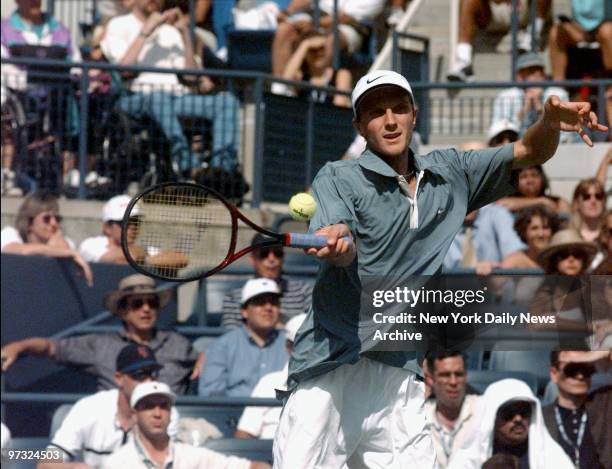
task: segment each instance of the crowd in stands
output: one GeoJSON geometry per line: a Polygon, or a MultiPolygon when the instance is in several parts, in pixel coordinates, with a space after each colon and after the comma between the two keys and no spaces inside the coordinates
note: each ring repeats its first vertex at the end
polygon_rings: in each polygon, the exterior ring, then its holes
{"type": "MultiPolygon", "coordinates": [[[[528,270],[533,278],[496,279],[495,288],[537,315],[555,311],[558,319],[555,330],[588,332],[583,351],[557,351],[550,354],[550,381],[544,393],[515,378],[500,379],[481,391],[469,385],[467,356],[457,351],[429,352],[422,365],[428,392],[425,408],[440,468],[612,469],[612,446],[606,417],[612,414],[612,386],[597,384],[596,378],[611,372],[612,322],[612,212],[608,206],[607,173],[612,162],[612,149],[604,156],[594,177],[579,181],[569,201],[552,193],[542,165],[516,170],[517,192],[467,215],[443,262],[447,272],[468,269],[483,277],[509,270],[528,270]]],[[[242,95],[223,80],[205,74],[207,69],[228,66],[228,32],[233,26],[274,30],[271,51],[273,83],[270,92],[349,108],[348,95],[361,71],[352,68],[346,57],[367,49],[375,23],[382,16],[390,28],[398,24],[407,7],[407,0],[337,0],[337,35],[334,31],[334,1],[320,0],[315,10],[309,0],[239,1],[195,0],[193,25],[187,0],[98,0],[95,28],[85,56],[77,46],[72,31],[43,9],[41,0],[16,0],[17,10],[2,21],[1,46],[2,58],[29,57],[44,48],[50,58],[79,63],[83,58],[116,65],[151,67],[143,73],[91,70],[89,94],[109,97],[119,82],[116,108],[135,120],[152,120],[168,145],[173,179],[190,180],[212,169],[229,174],[238,170],[240,162],[242,95]],[[188,118],[207,121],[200,129],[203,142],[191,137],[185,123],[188,118]],[[329,86],[346,94],[315,89],[329,86]],[[287,82],[304,82],[316,88],[306,88],[287,82]]],[[[118,331],[55,338],[27,337],[2,345],[2,372],[7,372],[19,358],[34,354],[95,375],[99,391],[76,402],[49,439],[49,448],[61,450],[67,466],[80,460],[88,467],[266,468],[271,463],[229,456],[192,444],[193,427],[212,438],[222,434],[218,429],[187,421],[176,404],[176,396],[192,394],[210,398],[273,398],[286,387],[289,359],[299,329],[312,303],[312,285],[284,274],[285,250],[275,246],[255,248],[246,259],[253,273],[240,287],[225,292],[219,321],[224,332],[201,351],[183,334],[159,327],[160,316],[174,293],[142,274],[127,275],[104,297],[104,306],[121,324],[118,331]]],[[[603,77],[612,70],[612,19],[602,0],[572,0],[572,18],[558,18],[547,33],[554,1],[536,0],[536,19],[528,21],[529,2],[518,0],[522,27],[515,79],[530,85],[502,90],[493,101],[490,127],[483,146],[496,147],[517,141],[540,116],[549,95],[568,100],[576,90],[538,86],[547,77],[545,57],[532,45],[548,46],[553,79],[566,80],[574,47],[601,50],[603,77]]],[[[1,253],[70,260],[89,285],[95,284],[91,263],[128,264],[121,246],[123,216],[131,197],[107,194],[101,217],[101,234],[86,239],[77,246],[64,232],[55,187],[48,192],[20,158],[19,141],[6,132],[3,120],[2,195],[26,193],[12,225],[1,229],[1,253]]],[[[58,84],[36,83],[26,74],[26,66],[2,65],[2,104],[31,95],[51,116],[44,144],[62,142],[60,178],[76,174],[74,146],[79,124],[76,88],[57,94],[50,92],[58,84]]],[[[458,44],[447,77],[450,82],[474,80],[474,48],[476,33],[509,32],[512,12],[511,0],[461,0],[458,44]]],[[[282,407],[247,406],[231,436],[237,439],[273,439],[282,407]]],[[[139,215],[136,210],[125,235],[132,256],[157,266],[183,268],[188,261],[178,252],[146,252],[137,242],[139,215]]],[[[89,160],[87,181],[107,185],[103,169],[89,160]]],[[[366,144],[359,136],[343,158],[358,158],[366,144]]],[[[606,89],[608,122],[612,120],[612,85],[606,89]]],[[[2,448],[9,447],[11,435],[2,423],[2,448]]],[[[561,143],[573,143],[577,133],[566,133],[561,143]]],[[[414,136],[411,148],[417,153],[421,137],[414,136]]],[[[266,238],[258,234],[250,242],[254,247],[266,238]]],[[[610,139],[609,135],[591,135],[592,139],[610,139]]]]}

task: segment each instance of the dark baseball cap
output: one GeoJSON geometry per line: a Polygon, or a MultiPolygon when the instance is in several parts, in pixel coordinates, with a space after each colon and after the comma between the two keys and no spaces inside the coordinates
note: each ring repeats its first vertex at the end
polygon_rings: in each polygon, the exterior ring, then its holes
{"type": "Polygon", "coordinates": [[[125,373],[129,374],[144,368],[150,368],[159,369],[163,367],[158,363],[152,350],[147,346],[136,344],[131,344],[126,346],[122,349],[117,357],[116,364],[116,372],[125,373]]]}

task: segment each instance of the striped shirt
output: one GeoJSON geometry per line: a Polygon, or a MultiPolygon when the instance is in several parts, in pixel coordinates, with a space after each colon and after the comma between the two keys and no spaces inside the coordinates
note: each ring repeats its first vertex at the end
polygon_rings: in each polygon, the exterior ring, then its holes
{"type": "MultiPolygon", "coordinates": [[[[292,317],[308,311],[312,300],[312,285],[304,282],[281,277],[279,283],[282,293],[280,305],[281,321],[285,323],[292,317]]],[[[223,299],[221,326],[228,328],[234,328],[242,325],[242,319],[240,311],[242,288],[237,288],[228,293],[223,299]]]]}

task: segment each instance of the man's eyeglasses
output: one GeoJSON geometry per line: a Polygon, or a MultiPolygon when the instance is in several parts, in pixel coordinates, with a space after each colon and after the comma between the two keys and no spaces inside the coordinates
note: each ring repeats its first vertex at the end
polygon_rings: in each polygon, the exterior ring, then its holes
{"type": "Polygon", "coordinates": [[[596,371],[595,367],[592,364],[588,363],[568,362],[564,367],[558,369],[562,374],[567,377],[574,378],[580,375],[587,379],[591,378],[591,377],[596,371]]]}
{"type": "Polygon", "coordinates": [[[131,373],[129,373],[130,377],[137,381],[143,381],[148,378],[156,379],[159,375],[159,370],[157,369],[141,369],[131,373]]]}
{"type": "Polygon", "coordinates": [[[57,214],[51,214],[47,213],[42,215],[41,219],[44,224],[50,224],[52,219],[53,219],[59,224],[62,222],[63,218],[61,215],[57,214]]]}
{"type": "Polygon", "coordinates": [[[581,194],[581,198],[583,201],[587,201],[592,199],[593,198],[594,198],[599,201],[602,201],[606,195],[602,192],[598,192],[596,193],[583,193],[581,194]]]}
{"type": "Polygon", "coordinates": [[[159,297],[155,296],[150,296],[148,297],[132,297],[128,298],[126,304],[129,309],[133,310],[142,308],[145,303],[152,309],[158,309],[160,305],[159,297]]]}
{"type": "Polygon", "coordinates": [[[520,415],[524,419],[530,419],[532,412],[532,405],[528,402],[514,402],[504,406],[499,409],[498,414],[502,420],[507,421],[512,420],[516,415],[520,415]]]}
{"type": "Polygon", "coordinates": [[[284,255],[284,250],[280,247],[273,247],[269,248],[267,247],[263,247],[265,248],[260,248],[256,250],[254,254],[260,259],[264,259],[268,257],[271,253],[276,257],[280,259],[282,259],[284,255]]]}

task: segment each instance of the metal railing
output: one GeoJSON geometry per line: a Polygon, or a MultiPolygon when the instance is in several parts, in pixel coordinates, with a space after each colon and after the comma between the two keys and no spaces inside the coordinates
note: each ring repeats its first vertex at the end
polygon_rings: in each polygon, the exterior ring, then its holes
{"type": "MultiPolygon", "coordinates": [[[[80,70],[68,84],[60,83],[66,106],[70,105],[70,119],[60,120],[42,130],[44,119],[36,108],[38,100],[30,100],[36,112],[22,105],[23,122],[16,126],[8,125],[9,116],[3,114],[2,144],[3,156],[12,142],[15,157],[50,164],[45,155],[55,155],[55,168],[31,171],[30,177],[43,185],[45,176],[52,174],[59,189],[63,191],[70,157],[75,160],[73,167],[79,175],[72,195],[81,198],[96,196],[106,198],[125,190],[130,180],[146,184],[174,177],[182,162],[173,146],[177,142],[176,135],[184,134],[182,148],[189,154],[186,169],[195,169],[214,160],[216,152],[215,133],[232,133],[223,126],[228,125],[223,113],[240,102],[241,116],[232,122],[234,129],[253,125],[252,142],[245,139],[235,146],[238,162],[249,168],[246,178],[252,183],[251,204],[256,207],[265,200],[286,202],[291,194],[305,189],[324,162],[340,158],[355,136],[351,124],[351,110],[320,102],[319,96],[340,94],[335,88],[313,86],[308,83],[285,81],[262,73],[218,70],[173,70],[131,66],[117,66],[99,62],[67,63],[63,61],[36,61],[36,67],[80,70]],[[181,120],[179,131],[174,121],[164,127],[140,108],[121,107],[122,100],[129,100],[139,93],[120,82],[106,93],[86,92],[95,81],[90,75],[138,74],[144,72],[170,74],[185,78],[208,76],[220,82],[220,108],[212,109],[209,119],[181,120]],[[301,98],[274,97],[266,93],[273,81],[282,81],[301,93],[301,98]],[[112,190],[100,193],[87,186],[87,177],[92,171],[104,176],[111,175],[112,190]],[[63,126],[76,116],[78,132],[69,135],[63,126]],[[268,193],[274,185],[285,188],[276,195],[268,193]],[[247,122],[245,114],[251,108],[253,118],[247,122]],[[216,120],[222,121],[216,128],[210,123],[216,120]],[[295,138],[300,132],[303,140],[298,142],[295,138]],[[277,112],[286,105],[286,114],[277,112]]],[[[427,81],[416,81],[411,84],[418,101],[422,95],[420,118],[427,121],[422,127],[424,140],[448,136],[472,134],[484,137],[489,126],[495,97],[477,96],[476,90],[499,90],[511,87],[529,88],[534,82],[432,83],[427,81]]],[[[605,122],[606,87],[612,86],[612,80],[597,79],[589,81],[538,82],[541,87],[556,86],[592,90],[601,120],[605,122]]],[[[28,66],[33,64],[29,58],[2,59],[2,65],[28,66]]],[[[36,92],[41,86],[53,89],[51,84],[25,83],[17,93],[36,92]]],[[[170,105],[158,112],[181,113],[170,105]]],[[[8,76],[3,74],[3,86],[11,85],[8,76]]],[[[181,83],[181,92],[189,90],[181,83]]],[[[66,110],[55,116],[67,116],[66,110]]]]}

